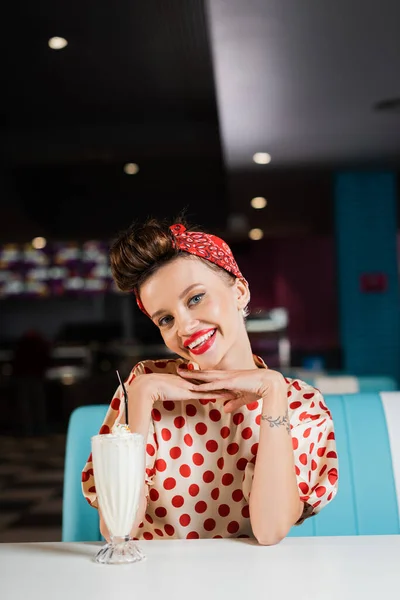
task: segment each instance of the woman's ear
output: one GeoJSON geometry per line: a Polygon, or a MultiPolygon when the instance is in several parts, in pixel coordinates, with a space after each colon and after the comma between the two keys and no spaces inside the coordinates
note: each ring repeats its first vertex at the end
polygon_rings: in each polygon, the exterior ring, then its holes
{"type": "Polygon", "coordinates": [[[236,289],[235,290],[237,301],[238,310],[244,309],[248,304],[250,300],[250,293],[248,285],[246,281],[242,279],[237,278],[235,284],[236,289]]]}

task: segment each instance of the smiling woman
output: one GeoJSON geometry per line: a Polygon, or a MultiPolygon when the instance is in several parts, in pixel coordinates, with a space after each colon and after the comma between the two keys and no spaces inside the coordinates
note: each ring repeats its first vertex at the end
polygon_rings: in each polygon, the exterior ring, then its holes
{"type": "MultiPolygon", "coordinates": [[[[158,328],[165,343],[179,358],[171,360],[147,360],[136,365],[127,380],[129,427],[147,438],[145,482],[141,508],[131,536],[141,539],[220,537],[254,537],[262,544],[274,544],[286,536],[291,526],[318,512],[335,496],[337,489],[337,459],[332,419],[320,392],[303,382],[284,378],[280,373],[268,369],[261,359],[252,353],[244,321],[250,296],[249,288],[227,244],[213,235],[187,229],[181,222],[171,226],[151,219],[147,224],[131,227],[120,235],[111,248],[111,262],[114,279],[121,290],[135,293],[138,305],[158,328]]],[[[125,420],[122,389],[118,388],[99,433],[108,433],[115,424],[125,420]]],[[[91,505],[99,509],[93,467],[90,456],[82,475],[83,493],[91,505]]],[[[102,532],[107,537],[108,533],[100,514],[102,532]]]]}

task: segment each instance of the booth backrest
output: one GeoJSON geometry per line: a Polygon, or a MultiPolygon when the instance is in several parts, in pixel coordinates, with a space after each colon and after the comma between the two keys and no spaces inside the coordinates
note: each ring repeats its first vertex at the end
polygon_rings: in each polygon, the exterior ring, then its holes
{"type": "Polygon", "coordinates": [[[309,519],[299,527],[293,527],[290,532],[290,536],[396,534],[400,533],[399,520],[400,476],[400,442],[398,433],[400,426],[400,392],[379,393],[365,393],[326,397],[326,402],[331,411],[335,426],[335,432],[339,462],[339,486],[336,498],[316,516],[309,519]]]}
{"type": "Polygon", "coordinates": [[[394,378],[387,376],[354,376],[342,373],[323,373],[315,374],[302,370],[290,372],[287,376],[293,378],[299,378],[320,390],[324,394],[346,394],[395,391],[399,389],[394,378]]]}
{"type": "MultiPolygon", "coordinates": [[[[400,461],[400,392],[379,393],[328,396],[326,400],[334,418],[339,464],[339,490],[335,499],[317,515],[307,520],[300,526],[291,528],[290,536],[399,534],[400,461]]],[[[101,539],[97,511],[87,504],[81,493],[81,471],[90,452],[90,437],[97,433],[107,410],[107,405],[78,407],[71,415],[67,436],[64,483],[62,532],[62,541],[97,541],[101,539]]]]}

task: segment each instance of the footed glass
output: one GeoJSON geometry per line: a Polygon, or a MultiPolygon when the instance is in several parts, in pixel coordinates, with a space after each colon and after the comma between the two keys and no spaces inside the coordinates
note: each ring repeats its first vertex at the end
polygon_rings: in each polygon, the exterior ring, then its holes
{"type": "Polygon", "coordinates": [[[105,523],[110,535],[110,542],[103,546],[95,557],[95,561],[102,564],[123,564],[137,562],[145,558],[145,556],[137,543],[129,537],[136,518],[144,483],[145,455],[144,437],[136,433],[131,433],[125,428],[121,427],[114,433],[92,436],[92,456],[98,502],[105,523]]]}

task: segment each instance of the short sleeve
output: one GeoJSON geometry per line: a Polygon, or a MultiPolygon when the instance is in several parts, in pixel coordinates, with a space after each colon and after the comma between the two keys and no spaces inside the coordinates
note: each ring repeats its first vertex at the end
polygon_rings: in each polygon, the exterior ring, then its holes
{"type": "Polygon", "coordinates": [[[296,524],[300,524],[307,518],[317,513],[329,503],[336,496],[338,485],[338,462],[333,421],[329,410],[321,394],[318,390],[299,380],[287,380],[290,424],[295,463],[295,469],[300,498],[305,504],[303,515],[296,524]]]}
{"type": "MultiPolygon", "coordinates": [[[[120,385],[116,391],[110,404],[103,422],[99,430],[99,434],[107,434],[111,432],[113,426],[117,423],[125,421],[125,413],[123,391],[120,385]]],[[[90,454],[82,471],[82,491],[85,498],[91,506],[98,508],[97,496],[95,484],[95,475],[93,471],[92,454],[90,454]]],[[[155,458],[158,445],[154,430],[154,426],[153,419],[151,419],[146,446],[146,465],[145,482],[147,486],[152,485],[152,481],[155,471],[155,458]]],[[[139,362],[132,370],[128,378],[124,383],[129,385],[137,375],[149,372],[143,362],[139,362]]]]}

